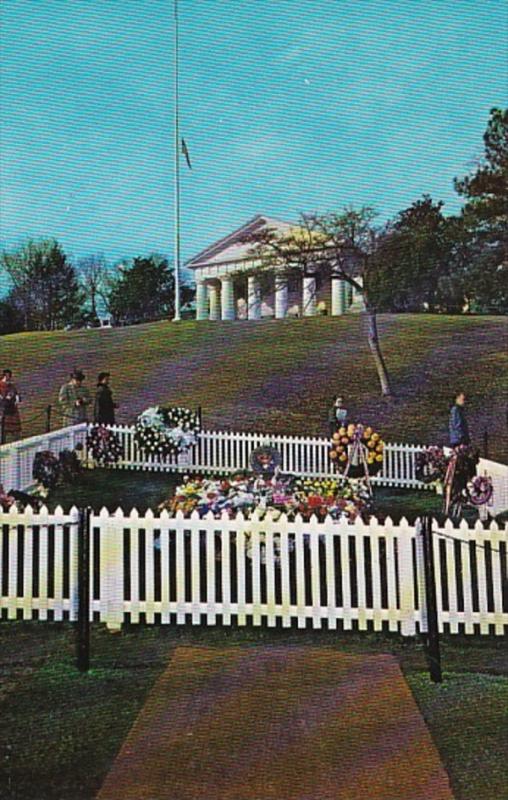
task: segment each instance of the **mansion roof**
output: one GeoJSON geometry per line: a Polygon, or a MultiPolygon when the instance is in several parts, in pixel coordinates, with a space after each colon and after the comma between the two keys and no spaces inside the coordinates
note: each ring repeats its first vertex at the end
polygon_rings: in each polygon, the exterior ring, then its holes
{"type": "Polygon", "coordinates": [[[234,262],[252,260],[252,243],[245,239],[266,228],[283,235],[294,229],[294,224],[259,214],[234,231],[203,250],[190,260],[186,262],[186,267],[192,269],[207,266],[212,266],[234,262]]]}

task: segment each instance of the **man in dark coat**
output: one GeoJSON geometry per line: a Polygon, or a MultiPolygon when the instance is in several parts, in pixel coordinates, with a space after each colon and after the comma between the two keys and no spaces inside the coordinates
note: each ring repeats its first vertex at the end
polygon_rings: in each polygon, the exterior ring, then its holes
{"type": "Polygon", "coordinates": [[[109,385],[110,373],[106,372],[101,372],[98,377],[94,411],[94,421],[96,424],[109,425],[115,425],[115,410],[118,406],[113,400],[112,392],[109,385]]]}
{"type": "Polygon", "coordinates": [[[462,445],[469,445],[471,441],[470,438],[469,430],[464,408],[466,400],[464,392],[459,392],[456,396],[454,405],[451,407],[449,421],[449,430],[450,446],[455,447],[462,445]]]}
{"type": "Polygon", "coordinates": [[[328,414],[328,420],[330,432],[330,437],[342,426],[347,424],[348,413],[346,408],[343,405],[343,399],[340,395],[335,398],[333,405],[330,408],[328,414]]]}

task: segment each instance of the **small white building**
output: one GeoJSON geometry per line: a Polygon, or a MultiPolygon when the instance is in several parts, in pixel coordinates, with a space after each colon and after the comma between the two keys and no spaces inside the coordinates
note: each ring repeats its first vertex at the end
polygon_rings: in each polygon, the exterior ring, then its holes
{"type": "Polygon", "coordinates": [[[257,320],[263,317],[312,316],[319,314],[341,315],[349,311],[360,311],[363,306],[361,295],[356,296],[349,284],[337,277],[322,275],[318,272],[304,275],[296,270],[294,276],[279,275],[275,265],[273,270],[267,269],[257,274],[249,274],[257,267],[252,254],[253,245],[247,239],[265,229],[269,229],[283,236],[296,228],[294,224],[261,215],[257,215],[237,230],[206,248],[185,264],[193,272],[196,284],[196,319],[225,320],[244,319],[257,320]]]}

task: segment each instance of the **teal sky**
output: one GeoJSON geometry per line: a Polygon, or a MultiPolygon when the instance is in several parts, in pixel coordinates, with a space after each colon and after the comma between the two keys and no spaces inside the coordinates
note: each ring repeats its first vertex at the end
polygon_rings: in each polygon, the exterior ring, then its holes
{"type": "MultiPolygon", "coordinates": [[[[448,213],[460,208],[451,181],[469,170],[482,149],[482,135],[491,106],[506,104],[507,15],[504,0],[436,2],[305,0],[180,0],[181,36],[182,127],[193,161],[192,173],[182,164],[182,254],[185,259],[259,212],[292,220],[301,211],[321,211],[351,203],[375,205],[381,222],[426,192],[445,201],[448,213]]],[[[3,0],[1,7],[1,194],[0,243],[9,247],[29,236],[56,236],[75,258],[101,250],[110,261],[155,250],[171,255],[173,222],[172,116],[172,1],[164,0],[3,0]]]]}

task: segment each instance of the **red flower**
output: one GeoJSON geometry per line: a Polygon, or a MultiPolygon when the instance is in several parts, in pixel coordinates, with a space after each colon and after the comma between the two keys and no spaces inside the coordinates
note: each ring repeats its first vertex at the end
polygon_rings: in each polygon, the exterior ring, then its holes
{"type": "Polygon", "coordinates": [[[317,495],[311,495],[308,499],[308,504],[310,508],[317,508],[323,505],[323,498],[317,495]]]}

